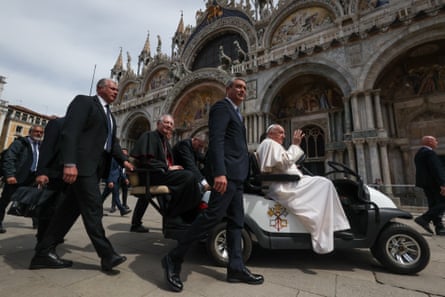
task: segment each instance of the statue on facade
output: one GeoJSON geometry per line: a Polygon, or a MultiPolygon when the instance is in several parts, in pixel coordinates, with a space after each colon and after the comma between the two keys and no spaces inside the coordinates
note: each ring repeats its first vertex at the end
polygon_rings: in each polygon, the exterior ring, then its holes
{"type": "Polygon", "coordinates": [[[232,60],[229,56],[224,53],[224,49],[223,45],[220,45],[219,50],[219,55],[220,65],[218,68],[222,70],[229,71],[232,64],[232,60]]]}
{"type": "Polygon", "coordinates": [[[236,60],[232,63],[236,64],[243,63],[241,62],[247,61],[248,56],[247,55],[247,54],[241,47],[238,40],[235,40],[233,43],[237,57],[236,60]]]}
{"type": "Polygon", "coordinates": [[[187,75],[191,73],[192,73],[185,65],[184,63],[180,62],[173,62],[170,68],[170,75],[172,79],[176,82],[180,80],[187,75]]]}
{"type": "Polygon", "coordinates": [[[161,54],[162,47],[162,43],[160,35],[157,35],[158,44],[157,47],[157,55],[160,56],[161,54]]]}
{"type": "Polygon", "coordinates": [[[131,67],[131,57],[129,52],[127,50],[127,72],[131,72],[133,71],[131,67]]]}

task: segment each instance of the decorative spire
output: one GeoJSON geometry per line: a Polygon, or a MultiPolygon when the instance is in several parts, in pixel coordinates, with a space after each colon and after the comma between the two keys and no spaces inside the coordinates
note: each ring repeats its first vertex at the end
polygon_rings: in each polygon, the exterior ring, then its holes
{"type": "Polygon", "coordinates": [[[138,74],[141,74],[141,72],[145,71],[146,67],[151,60],[150,38],[150,32],[148,31],[146,40],[143,48],[138,58],[138,74]]]}
{"type": "Polygon", "coordinates": [[[149,56],[151,55],[150,42],[150,38],[149,40],[150,34],[150,32],[148,31],[146,40],[142,51],[141,50],[141,55],[144,54],[149,56]]]}
{"type": "Polygon", "coordinates": [[[176,31],[177,35],[179,32],[179,34],[183,34],[184,32],[184,25],[183,16],[183,12],[181,9],[181,17],[176,31]]]}
{"type": "Polygon", "coordinates": [[[122,48],[121,46],[120,51],[118,57],[114,66],[111,70],[111,78],[117,79],[118,83],[123,73],[123,63],[122,52],[122,48]]]}
{"type": "Polygon", "coordinates": [[[113,68],[114,69],[118,70],[122,70],[123,68],[123,62],[122,51],[122,47],[120,47],[120,52],[117,59],[115,64],[113,68]]]}

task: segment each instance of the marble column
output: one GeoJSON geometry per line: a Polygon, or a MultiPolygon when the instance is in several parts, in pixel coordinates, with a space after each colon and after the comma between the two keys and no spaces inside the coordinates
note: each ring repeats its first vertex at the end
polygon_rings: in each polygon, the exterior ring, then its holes
{"type": "Polygon", "coordinates": [[[377,145],[377,139],[373,138],[369,138],[368,137],[367,142],[369,146],[369,154],[371,169],[371,174],[370,181],[368,182],[374,183],[378,179],[382,180],[382,177],[380,167],[380,162],[377,145]]]}
{"type": "Polygon", "coordinates": [[[382,130],[384,127],[382,111],[381,107],[380,94],[380,90],[376,90],[372,92],[374,93],[373,94],[376,118],[377,129],[382,130]]]}
{"type": "Polygon", "coordinates": [[[355,153],[353,145],[354,144],[350,141],[345,141],[345,144],[347,149],[348,161],[349,167],[353,170],[357,170],[355,158],[355,153]]]}
{"type": "Polygon", "coordinates": [[[365,105],[366,113],[365,111],[366,117],[366,129],[368,130],[372,130],[375,128],[374,119],[374,113],[373,106],[371,98],[371,93],[368,91],[367,90],[364,94],[365,98],[365,105]]]}
{"type": "Polygon", "coordinates": [[[362,177],[362,179],[366,184],[368,180],[365,158],[364,145],[364,139],[354,139],[353,141],[355,145],[356,151],[357,166],[357,170],[358,174],[362,177]]]}
{"type": "Polygon", "coordinates": [[[345,97],[343,97],[344,111],[345,131],[348,134],[350,134],[352,130],[351,115],[350,101],[349,98],[345,97]]]}
{"type": "Polygon", "coordinates": [[[351,104],[352,112],[353,128],[355,131],[360,130],[362,129],[360,121],[360,117],[361,113],[359,112],[358,105],[358,101],[357,94],[353,94],[351,98],[351,104]]]}
{"type": "MultiPolygon", "coordinates": [[[[392,184],[390,172],[390,167],[389,163],[387,146],[387,142],[386,140],[384,141],[379,141],[381,167],[382,171],[382,181],[384,185],[390,185],[392,184]]],[[[384,187],[384,190],[388,195],[392,195],[393,191],[392,192],[392,187],[384,187]]]]}

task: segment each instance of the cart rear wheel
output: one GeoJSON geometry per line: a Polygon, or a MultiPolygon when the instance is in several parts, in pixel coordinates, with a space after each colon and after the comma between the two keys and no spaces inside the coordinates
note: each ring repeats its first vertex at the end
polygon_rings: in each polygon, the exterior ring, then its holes
{"type": "MultiPolygon", "coordinates": [[[[227,225],[224,221],[213,228],[209,235],[207,239],[207,250],[214,260],[219,266],[227,266],[228,262],[227,238],[226,233],[226,227],[227,225]]],[[[242,232],[242,249],[243,259],[246,264],[251,255],[252,249],[252,241],[248,232],[243,229],[242,232]]]]}

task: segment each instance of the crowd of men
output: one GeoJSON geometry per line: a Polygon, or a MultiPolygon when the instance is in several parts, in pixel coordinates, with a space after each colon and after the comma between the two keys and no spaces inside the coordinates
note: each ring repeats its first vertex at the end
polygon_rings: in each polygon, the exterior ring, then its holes
{"type": "MultiPolygon", "coordinates": [[[[35,184],[53,191],[54,195],[43,207],[33,222],[37,229],[37,243],[29,268],[34,269],[71,267],[73,262],[58,256],[56,250],[78,218],[82,218],[87,233],[100,259],[101,270],[108,271],[126,261],[126,257],[118,253],[107,238],[102,222],[104,200],[112,193],[111,213],[118,209],[122,217],[132,212],[130,231],[141,233],[150,232],[141,221],[150,202],[145,199],[138,199],[134,209],[130,209],[127,204],[129,181],[127,174],[136,168],[145,168],[152,185],[166,185],[172,194],[163,218],[167,224],[186,224],[188,228],[185,235],[178,240],[177,246],[161,259],[165,279],[171,290],[178,292],[184,288],[180,275],[185,256],[192,243],[203,238],[209,230],[223,219],[227,219],[227,244],[229,255],[227,270],[227,281],[260,284],[265,280],[262,275],[252,273],[243,262],[242,254],[241,231],[244,225],[243,186],[249,171],[249,160],[245,126],[239,108],[246,96],[246,82],[241,78],[232,78],[226,85],[226,96],[212,106],[209,115],[208,135],[198,133],[191,138],[180,141],[172,147],[171,141],[174,131],[174,118],[167,113],[160,117],[154,130],[143,132],[130,152],[121,147],[116,136],[116,122],[109,107],[115,100],[119,90],[115,81],[108,79],[98,80],[95,96],[78,95],[71,102],[64,117],[51,120],[45,128],[37,125],[31,127],[29,136],[17,138],[3,155],[2,170],[5,183],[0,201],[0,233],[6,232],[3,223],[6,209],[14,192],[20,187],[35,184]],[[209,201],[202,202],[203,192],[211,191],[209,201]],[[103,191],[99,186],[101,179],[104,183],[103,191]]],[[[326,178],[304,176],[295,165],[295,161],[303,154],[300,144],[305,135],[300,129],[294,132],[291,146],[287,150],[282,147],[285,135],[283,126],[274,124],[267,128],[267,135],[258,148],[259,163],[262,171],[292,173],[302,176],[298,182],[270,186],[270,194],[299,218],[311,234],[314,252],[325,253],[333,251],[333,237],[340,237],[348,241],[353,238],[347,218],[343,210],[334,186],[326,178]]],[[[422,143],[426,153],[435,162],[416,156],[416,165],[420,168],[422,164],[433,164],[418,171],[431,173],[435,182],[426,184],[418,179],[418,185],[424,188],[429,200],[430,211],[417,219],[417,223],[430,232],[429,223],[433,221],[438,235],[445,235],[442,223],[445,197],[445,176],[432,151],[437,145],[437,140],[431,141],[430,137],[422,143]]]]}

